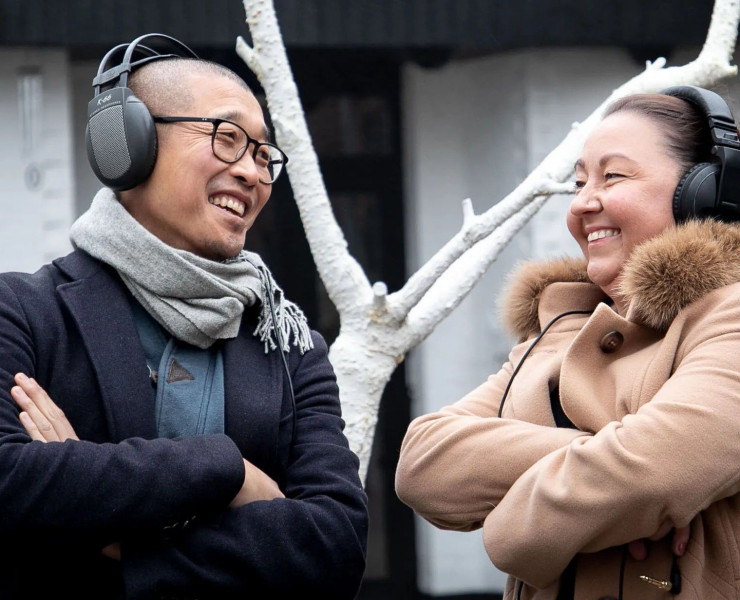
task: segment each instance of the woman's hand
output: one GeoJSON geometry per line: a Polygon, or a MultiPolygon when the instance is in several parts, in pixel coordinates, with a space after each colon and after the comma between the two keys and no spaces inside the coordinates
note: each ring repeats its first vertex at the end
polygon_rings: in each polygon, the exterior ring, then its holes
{"type": "Polygon", "coordinates": [[[17,385],[11,389],[11,395],[21,410],[19,417],[22,424],[32,439],[44,442],[59,441],[64,441],[68,439],[78,440],[79,439],[63,412],[52,400],[43,388],[33,379],[22,373],[18,373],[14,379],[17,385]]]}
{"type": "MultiPolygon", "coordinates": [[[[670,523],[666,523],[653,535],[647,539],[653,541],[661,539],[673,530],[672,550],[675,556],[683,556],[690,536],[690,525],[673,528],[670,523]]],[[[647,556],[647,544],[646,539],[639,539],[633,541],[628,544],[628,550],[633,559],[638,560],[644,560],[647,556]]]]}

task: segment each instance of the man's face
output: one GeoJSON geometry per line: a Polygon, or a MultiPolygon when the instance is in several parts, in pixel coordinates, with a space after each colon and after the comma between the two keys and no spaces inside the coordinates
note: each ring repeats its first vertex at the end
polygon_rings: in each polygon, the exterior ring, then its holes
{"type": "MultiPolygon", "coordinates": [[[[157,125],[159,144],[156,166],[147,181],[128,193],[123,193],[120,198],[130,214],[148,230],[168,245],[214,260],[223,260],[237,255],[243,249],[246,233],[270,197],[271,185],[260,183],[258,173],[249,150],[237,163],[227,164],[215,157],[211,148],[212,123],[179,122],[157,125]]],[[[194,99],[190,108],[167,116],[190,116],[228,119],[242,126],[253,139],[266,141],[266,128],[261,107],[252,94],[226,77],[200,73],[188,75],[186,80],[194,99]]]]}

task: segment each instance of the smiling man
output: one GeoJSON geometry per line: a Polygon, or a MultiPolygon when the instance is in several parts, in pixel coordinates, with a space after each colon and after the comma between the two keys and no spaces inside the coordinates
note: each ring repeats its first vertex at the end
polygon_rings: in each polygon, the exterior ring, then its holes
{"type": "MultiPolygon", "coordinates": [[[[0,533],[10,552],[0,566],[0,599],[68,596],[81,599],[288,597],[300,594],[351,599],[356,595],[364,569],[367,528],[366,496],[358,476],[358,461],[344,437],[338,390],[323,338],[310,329],[301,310],[285,298],[259,256],[244,250],[245,236],[269,198],[272,186],[288,159],[269,139],[262,109],[247,85],[229,69],[189,56],[156,54],[149,46],[167,36],[153,34],[131,42],[121,65],[107,69],[108,53],[95,82],[113,78],[113,94],[104,94],[102,126],[91,112],[88,144],[95,173],[116,168],[121,161],[111,160],[120,131],[139,126],[142,113],[155,159],[143,175],[100,179],[106,184],[70,231],[75,251],[32,274],[0,274],[0,504],[4,507],[0,533]],[[139,112],[132,122],[115,118],[130,108],[139,112]],[[144,60],[133,61],[139,42],[145,41],[144,60]],[[121,106],[110,105],[120,92],[121,106]]],[[[127,137],[123,144],[135,165],[138,151],[127,137]]]]}
{"type": "Polygon", "coordinates": [[[214,260],[223,260],[236,256],[244,246],[246,232],[251,227],[270,196],[272,181],[280,174],[286,158],[277,147],[266,142],[267,130],[259,103],[244,82],[230,72],[211,63],[195,62],[191,59],[173,59],[154,62],[133,74],[131,84],[132,90],[149,108],[157,127],[159,155],[151,177],[133,189],[119,192],[120,201],[137,221],[168,245],[214,260]],[[157,93],[163,86],[169,91],[166,96],[157,93]]]}

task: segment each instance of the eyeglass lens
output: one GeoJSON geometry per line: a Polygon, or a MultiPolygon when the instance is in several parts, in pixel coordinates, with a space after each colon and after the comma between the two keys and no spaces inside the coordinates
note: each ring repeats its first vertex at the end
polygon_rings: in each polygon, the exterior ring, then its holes
{"type": "MultiPolygon", "coordinates": [[[[215,155],[221,160],[232,163],[240,159],[247,150],[249,140],[245,131],[229,122],[221,121],[215,125],[212,148],[215,155]]],[[[273,183],[280,174],[284,164],[284,157],[282,153],[277,147],[267,143],[256,143],[251,152],[255,164],[260,174],[260,180],[264,183],[273,183]]]]}

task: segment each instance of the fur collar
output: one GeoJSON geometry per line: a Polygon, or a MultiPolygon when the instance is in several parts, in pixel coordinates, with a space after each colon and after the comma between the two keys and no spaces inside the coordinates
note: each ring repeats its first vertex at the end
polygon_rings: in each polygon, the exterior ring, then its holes
{"type": "MultiPolygon", "coordinates": [[[[689,222],[668,229],[635,249],[623,269],[621,287],[625,297],[630,298],[630,319],[654,329],[666,330],[682,309],[715,289],[740,281],[740,224],[728,224],[710,220],[689,222]]],[[[505,325],[519,339],[540,331],[538,316],[539,300],[543,290],[553,282],[588,282],[585,259],[565,258],[551,261],[525,263],[514,274],[503,297],[502,314],[505,325]]]]}

